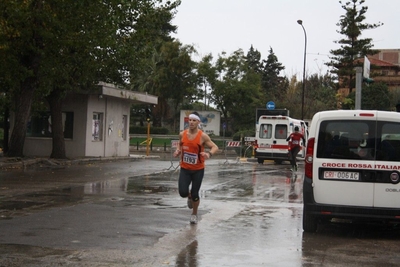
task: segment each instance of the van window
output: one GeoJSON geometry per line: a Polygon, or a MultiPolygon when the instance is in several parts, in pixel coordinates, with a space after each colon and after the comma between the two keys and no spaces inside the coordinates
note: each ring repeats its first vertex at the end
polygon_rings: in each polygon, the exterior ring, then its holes
{"type": "Polygon", "coordinates": [[[277,124],[275,127],[275,139],[286,139],[288,137],[287,130],[287,125],[285,124],[277,124]]]}
{"type": "Polygon", "coordinates": [[[259,138],[270,139],[271,139],[272,135],[272,124],[261,124],[260,127],[259,134],[259,138]]]}
{"type": "Polygon", "coordinates": [[[380,136],[379,140],[380,140],[377,153],[377,160],[390,161],[400,161],[400,124],[393,122],[379,122],[379,126],[381,130],[380,136]]]}
{"type": "Polygon", "coordinates": [[[342,120],[340,121],[325,121],[321,123],[318,140],[317,153],[317,158],[334,158],[347,159],[364,160],[368,159],[373,160],[375,157],[375,146],[376,142],[375,139],[375,121],[349,120],[342,120]]]}

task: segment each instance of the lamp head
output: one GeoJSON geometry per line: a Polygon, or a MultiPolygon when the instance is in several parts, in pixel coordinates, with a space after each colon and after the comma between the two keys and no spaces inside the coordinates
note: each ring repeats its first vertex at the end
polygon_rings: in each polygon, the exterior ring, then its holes
{"type": "Polygon", "coordinates": [[[302,20],[297,20],[297,23],[301,25],[302,25],[302,20]]]}

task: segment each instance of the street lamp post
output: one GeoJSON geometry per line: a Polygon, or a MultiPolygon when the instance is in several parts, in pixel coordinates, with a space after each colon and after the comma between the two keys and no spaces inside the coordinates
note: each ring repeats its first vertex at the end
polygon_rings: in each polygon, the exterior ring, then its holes
{"type": "Polygon", "coordinates": [[[304,106],[305,88],[305,81],[306,83],[305,77],[306,59],[307,38],[307,36],[305,28],[304,28],[302,20],[297,20],[297,22],[302,28],[304,32],[305,39],[304,54],[303,74],[302,94],[301,114],[301,118],[303,121],[304,117],[304,106]]]}

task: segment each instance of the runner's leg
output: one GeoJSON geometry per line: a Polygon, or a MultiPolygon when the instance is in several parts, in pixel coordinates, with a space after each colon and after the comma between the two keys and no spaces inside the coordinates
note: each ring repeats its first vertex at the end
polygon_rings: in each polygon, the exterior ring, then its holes
{"type": "Polygon", "coordinates": [[[293,163],[293,165],[296,171],[297,171],[297,161],[296,163],[297,154],[299,153],[300,147],[296,146],[298,147],[293,148],[293,156],[292,154],[293,160],[294,165],[293,163]]]}
{"type": "Polygon", "coordinates": [[[291,159],[290,158],[292,169],[294,170],[296,164],[294,152],[294,148],[293,147],[290,151],[290,155],[291,159]]]}
{"type": "Polygon", "coordinates": [[[180,172],[178,184],[178,189],[179,193],[182,198],[185,198],[189,196],[189,187],[191,182],[191,178],[189,170],[183,169],[181,167],[180,172]]]}
{"type": "Polygon", "coordinates": [[[196,171],[195,172],[192,176],[192,185],[191,194],[193,206],[193,210],[192,214],[195,215],[197,215],[198,207],[199,207],[200,199],[199,193],[203,178],[204,174],[204,169],[196,171]]]}

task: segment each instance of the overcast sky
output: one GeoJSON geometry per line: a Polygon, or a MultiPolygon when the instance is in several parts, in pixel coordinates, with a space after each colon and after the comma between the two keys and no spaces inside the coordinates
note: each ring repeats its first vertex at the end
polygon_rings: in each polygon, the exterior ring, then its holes
{"type": "MultiPolygon", "coordinates": [[[[303,29],[296,21],[301,19],[307,35],[307,57],[306,70],[307,74],[325,74],[327,69],[323,63],[329,61],[330,50],[340,48],[333,42],[343,37],[336,32],[339,28],[336,24],[345,12],[338,0],[183,0],[173,22],[178,27],[177,34],[173,36],[184,44],[193,44],[199,53],[199,58],[195,58],[196,62],[203,56],[210,53],[215,58],[224,51],[230,54],[240,48],[247,54],[251,45],[261,53],[261,58],[266,59],[271,46],[278,59],[285,67],[284,75],[301,77],[303,70],[303,60],[305,41],[303,29]]],[[[374,49],[400,49],[400,0],[366,0],[363,6],[368,6],[365,22],[371,24],[381,22],[385,24],[381,27],[363,32],[363,38],[373,38],[374,49]]]]}

